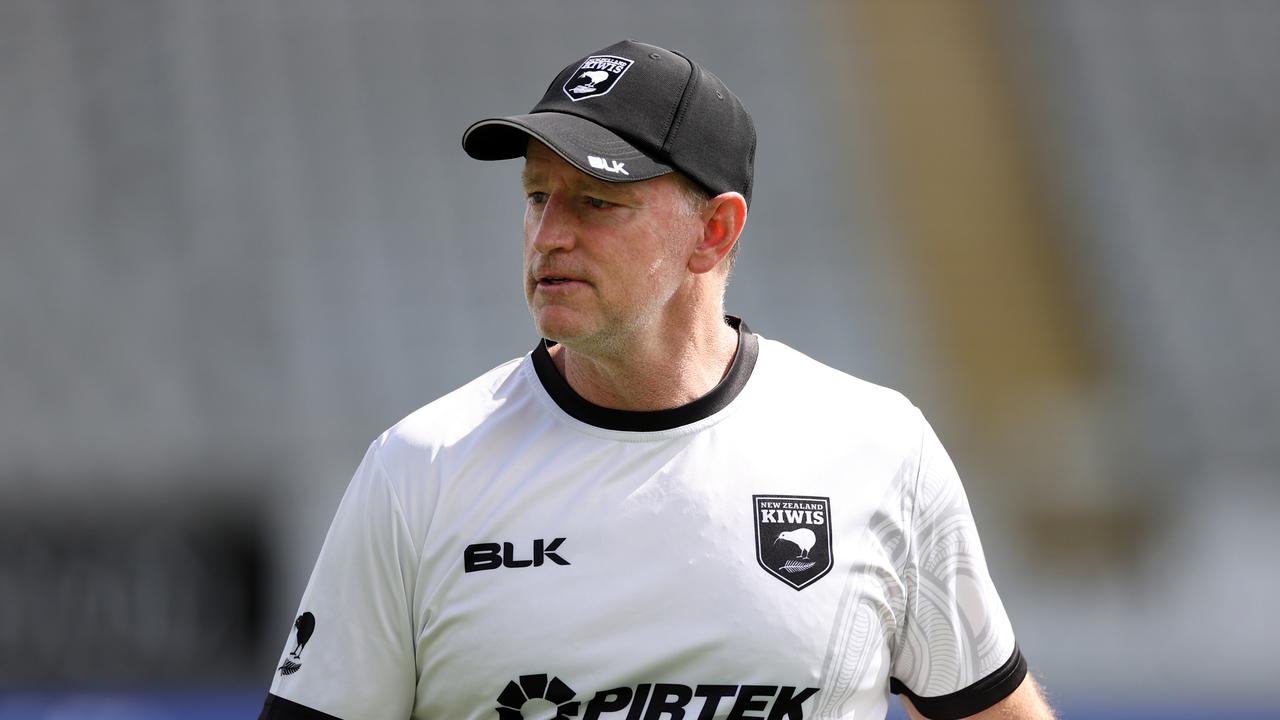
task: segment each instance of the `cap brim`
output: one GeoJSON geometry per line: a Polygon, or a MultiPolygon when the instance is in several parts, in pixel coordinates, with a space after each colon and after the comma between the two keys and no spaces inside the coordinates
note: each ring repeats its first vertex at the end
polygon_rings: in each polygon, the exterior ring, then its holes
{"type": "Polygon", "coordinates": [[[539,140],[576,168],[594,177],[611,182],[632,182],[651,178],[674,172],[673,167],[653,160],[619,136],[594,122],[572,115],[554,112],[542,112],[530,114],[483,120],[472,125],[465,131],[462,142],[465,152],[477,160],[500,160],[524,157],[529,137],[539,140]]]}

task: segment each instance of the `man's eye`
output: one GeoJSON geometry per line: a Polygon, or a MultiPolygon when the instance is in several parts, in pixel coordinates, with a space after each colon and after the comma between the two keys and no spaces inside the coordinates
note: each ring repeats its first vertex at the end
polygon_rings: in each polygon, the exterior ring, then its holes
{"type": "Polygon", "coordinates": [[[595,208],[600,209],[606,208],[611,204],[606,201],[598,198],[592,197],[588,197],[587,199],[590,205],[595,208]]]}
{"type": "Polygon", "coordinates": [[[527,197],[529,204],[539,205],[545,203],[548,195],[544,192],[530,192],[527,197]]]}

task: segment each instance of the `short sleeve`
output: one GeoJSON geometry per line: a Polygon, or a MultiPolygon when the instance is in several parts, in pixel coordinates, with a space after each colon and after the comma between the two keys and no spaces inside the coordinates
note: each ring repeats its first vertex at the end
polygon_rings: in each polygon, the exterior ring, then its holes
{"type": "Polygon", "coordinates": [[[270,691],[259,720],[309,720],[339,718],[343,720],[406,720],[412,711],[417,673],[412,628],[411,591],[417,558],[402,508],[379,462],[375,445],[369,449],[344,495],[325,540],[276,669],[270,691]]]}
{"type": "Polygon", "coordinates": [[[1026,674],[1026,665],[1016,644],[1012,628],[987,567],[973,516],[955,467],[930,426],[921,418],[922,435],[909,524],[909,545],[904,572],[907,589],[907,608],[904,626],[900,629],[892,668],[891,691],[909,696],[918,711],[927,717],[942,720],[966,717],[991,707],[1018,688],[1026,674]]]}

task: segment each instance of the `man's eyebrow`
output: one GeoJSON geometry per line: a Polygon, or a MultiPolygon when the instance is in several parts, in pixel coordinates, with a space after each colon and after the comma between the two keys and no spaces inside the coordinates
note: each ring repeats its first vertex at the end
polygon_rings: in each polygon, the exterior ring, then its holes
{"type": "Polygon", "coordinates": [[[534,185],[543,182],[544,178],[543,174],[535,171],[531,171],[527,166],[521,173],[521,186],[527,191],[534,185]]]}
{"type": "Polygon", "coordinates": [[[630,188],[626,183],[615,183],[593,179],[588,181],[584,181],[579,184],[580,189],[585,192],[591,194],[595,194],[606,195],[610,197],[633,200],[638,197],[634,189],[630,188]]]}

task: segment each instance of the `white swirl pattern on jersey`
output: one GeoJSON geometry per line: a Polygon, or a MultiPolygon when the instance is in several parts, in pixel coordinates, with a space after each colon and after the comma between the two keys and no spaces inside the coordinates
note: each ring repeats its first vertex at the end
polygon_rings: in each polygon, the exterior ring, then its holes
{"type": "Polygon", "coordinates": [[[948,694],[979,681],[1001,667],[1014,651],[1014,635],[988,572],[977,530],[962,486],[953,465],[933,432],[925,426],[911,535],[915,544],[909,548],[904,575],[908,585],[907,619],[892,674],[919,695],[931,697],[948,694]]]}

